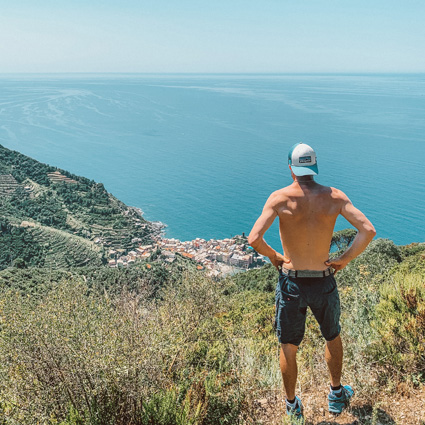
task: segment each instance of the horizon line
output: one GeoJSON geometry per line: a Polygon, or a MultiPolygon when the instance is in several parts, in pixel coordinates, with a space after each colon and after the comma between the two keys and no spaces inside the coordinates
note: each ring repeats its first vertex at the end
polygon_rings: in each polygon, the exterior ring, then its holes
{"type": "Polygon", "coordinates": [[[316,72],[310,71],[278,72],[159,72],[150,72],[108,71],[66,71],[52,72],[48,71],[42,72],[0,72],[0,76],[15,75],[83,75],[162,75],[418,75],[425,74],[425,70],[423,71],[346,71],[342,72],[334,71],[320,71],[316,72]]]}

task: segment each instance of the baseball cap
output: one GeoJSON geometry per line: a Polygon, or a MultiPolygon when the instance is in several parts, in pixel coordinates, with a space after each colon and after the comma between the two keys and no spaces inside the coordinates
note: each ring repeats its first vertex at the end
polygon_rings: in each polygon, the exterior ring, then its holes
{"type": "Polygon", "coordinates": [[[293,173],[297,176],[316,175],[318,174],[317,157],[315,152],[312,147],[306,144],[302,143],[298,143],[293,145],[288,154],[288,162],[292,169],[293,173]]]}

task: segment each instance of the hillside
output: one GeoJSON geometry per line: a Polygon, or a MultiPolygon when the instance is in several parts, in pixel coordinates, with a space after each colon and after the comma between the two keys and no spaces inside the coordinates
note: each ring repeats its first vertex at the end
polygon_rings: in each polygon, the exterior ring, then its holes
{"type": "MultiPolygon", "coordinates": [[[[285,425],[278,358],[278,346],[273,329],[274,311],[274,290],[278,274],[271,265],[216,281],[184,264],[171,275],[159,263],[150,268],[138,265],[129,269],[81,268],[70,271],[53,271],[46,269],[10,269],[0,272],[0,424],[96,425],[238,425],[285,425]]],[[[341,325],[345,351],[343,377],[356,391],[351,407],[339,416],[327,414],[326,404],[329,379],[323,355],[324,345],[317,323],[308,312],[305,337],[298,354],[299,374],[297,391],[305,402],[306,425],[423,425],[425,417],[425,244],[397,247],[392,241],[379,239],[372,242],[366,251],[337,275],[342,307],[341,325]]]]}
{"type": "Polygon", "coordinates": [[[105,190],[104,186],[91,180],[39,162],[18,152],[10,150],[0,145],[0,221],[2,225],[2,235],[0,239],[0,269],[12,265],[17,261],[21,266],[30,265],[43,265],[57,267],[92,264],[99,265],[105,262],[105,252],[111,248],[129,250],[141,243],[150,243],[154,234],[158,233],[158,227],[145,220],[137,209],[127,206],[105,190]],[[15,241],[10,248],[10,240],[15,241]]]}
{"type": "MultiPolygon", "coordinates": [[[[108,193],[102,185],[44,164],[0,146],[0,424],[93,425],[284,425],[278,346],[274,330],[274,295],[278,273],[271,265],[221,278],[214,278],[199,270],[196,263],[177,253],[171,263],[158,248],[147,258],[127,268],[103,267],[109,248],[128,249],[154,239],[159,229],[143,219],[136,209],[128,207],[108,193]]],[[[337,275],[341,304],[341,334],[345,346],[343,380],[354,387],[356,393],[351,407],[336,418],[325,411],[329,380],[323,356],[324,343],[317,324],[311,314],[307,314],[306,334],[298,352],[299,373],[297,391],[305,402],[306,425],[425,425],[425,243],[415,243],[408,246],[396,246],[391,240],[377,239],[364,252],[337,275]]],[[[355,230],[347,229],[333,234],[331,250],[334,256],[346,249],[355,236],[355,230]]]]}

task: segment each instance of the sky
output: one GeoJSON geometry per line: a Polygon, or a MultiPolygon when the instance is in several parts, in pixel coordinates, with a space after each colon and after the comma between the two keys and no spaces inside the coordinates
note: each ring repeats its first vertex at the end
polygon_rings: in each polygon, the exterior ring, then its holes
{"type": "Polygon", "coordinates": [[[333,72],[340,73],[425,72],[425,0],[419,0],[174,0],[102,0],[22,0],[10,1],[0,0],[0,73],[69,73],[73,72],[184,73],[310,73],[333,72]]]}

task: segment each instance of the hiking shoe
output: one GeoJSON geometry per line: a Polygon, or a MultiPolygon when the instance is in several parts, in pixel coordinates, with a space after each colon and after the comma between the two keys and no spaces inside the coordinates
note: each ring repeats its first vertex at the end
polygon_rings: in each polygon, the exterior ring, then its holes
{"type": "Polygon", "coordinates": [[[289,423],[296,425],[304,425],[303,406],[300,399],[297,395],[295,398],[295,407],[289,406],[287,400],[285,400],[287,414],[290,418],[291,422],[289,423]]]}
{"type": "Polygon", "coordinates": [[[329,413],[340,414],[344,408],[348,407],[350,400],[353,396],[354,392],[351,386],[345,384],[339,391],[334,391],[331,389],[328,397],[329,413]]]}

